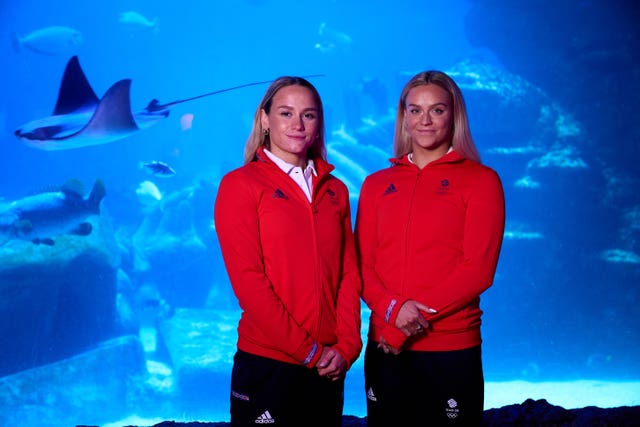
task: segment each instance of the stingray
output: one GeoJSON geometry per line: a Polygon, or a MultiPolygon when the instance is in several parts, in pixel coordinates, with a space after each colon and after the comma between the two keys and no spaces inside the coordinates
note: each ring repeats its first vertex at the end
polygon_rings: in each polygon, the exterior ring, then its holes
{"type": "Polygon", "coordinates": [[[200,95],[163,104],[154,98],[143,110],[134,113],[131,109],[130,96],[131,79],[123,79],[113,84],[106,92],[102,98],[98,98],[88,81],[80,65],[78,58],[74,56],[67,63],[59,90],[57,101],[52,116],[31,121],[14,132],[17,137],[29,146],[45,150],[64,150],[104,144],[125,138],[156,123],[169,116],[171,106],[220,93],[251,86],[269,83],[272,81],[254,82],[211,92],[200,95]]]}

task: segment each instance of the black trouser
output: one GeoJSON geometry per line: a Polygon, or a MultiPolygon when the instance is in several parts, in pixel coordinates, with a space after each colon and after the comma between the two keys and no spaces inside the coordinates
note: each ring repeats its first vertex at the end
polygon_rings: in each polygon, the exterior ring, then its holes
{"type": "Polygon", "coordinates": [[[400,426],[404,427],[423,426],[481,426],[484,396],[484,382],[480,346],[464,350],[441,352],[402,351],[399,355],[385,354],[374,341],[369,341],[365,352],[365,390],[367,394],[368,427],[379,427],[400,426]]]}
{"type": "Polygon", "coordinates": [[[239,350],[235,355],[231,381],[231,426],[236,427],[266,424],[273,426],[313,426],[340,427],[342,418],[344,381],[333,381],[318,375],[317,371],[303,366],[286,363],[250,354],[239,350]]]}

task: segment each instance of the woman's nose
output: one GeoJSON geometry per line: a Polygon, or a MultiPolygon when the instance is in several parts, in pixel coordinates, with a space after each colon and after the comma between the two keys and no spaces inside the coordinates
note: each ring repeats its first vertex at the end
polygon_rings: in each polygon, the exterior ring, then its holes
{"type": "Polygon", "coordinates": [[[295,128],[300,130],[304,130],[304,122],[302,117],[297,117],[294,119],[294,123],[293,123],[295,128]]]}

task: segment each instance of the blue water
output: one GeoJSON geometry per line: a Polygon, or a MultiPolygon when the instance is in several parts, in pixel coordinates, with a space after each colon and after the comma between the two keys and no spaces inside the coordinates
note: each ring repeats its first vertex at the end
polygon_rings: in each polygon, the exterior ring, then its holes
{"type": "MultiPolygon", "coordinates": [[[[516,7],[505,1],[385,2],[208,1],[50,2],[27,0],[0,3],[0,206],[76,178],[89,190],[98,177],[107,188],[101,215],[118,254],[117,271],[97,274],[83,264],[74,273],[84,284],[83,309],[55,294],[21,307],[0,304],[2,339],[16,341],[19,353],[0,349],[0,412],[14,422],[28,413],[86,423],[107,423],[137,413],[149,417],[213,420],[226,417],[229,372],[238,310],[221,259],[211,222],[216,185],[223,174],[240,165],[254,110],[267,86],[249,87],[173,106],[170,116],[149,129],[109,144],[62,151],[45,151],[23,145],[12,133],[26,122],[52,114],[62,73],[69,58],[75,54],[99,98],[116,80],[132,78],[131,107],[138,111],[155,97],[163,103],[282,75],[325,75],[311,78],[324,99],[329,159],[350,189],[355,213],[359,187],[365,175],[385,166],[390,155],[397,95],[410,76],[424,69],[446,70],[457,80],[466,96],[472,130],[484,162],[498,171],[504,183],[507,206],[507,230],[494,286],[483,295],[484,364],[486,381],[637,381],[640,377],[640,228],[638,98],[640,87],[638,8],[631,2],[567,1],[516,7]],[[130,380],[121,365],[97,365],[127,386],[82,380],[59,367],[119,339],[139,336],[138,348],[151,376],[130,380]],[[28,34],[53,26],[66,26],[81,33],[83,42],[68,49],[53,41],[47,48],[60,51],[49,55],[28,48],[28,34]],[[140,161],[165,161],[178,172],[171,178],[155,178],[139,168],[140,161]],[[147,179],[162,193],[162,203],[145,203],[135,191],[147,179]],[[81,408],[103,407],[116,389],[122,412],[110,407],[92,420],[81,408]],[[20,328],[19,316],[30,308],[33,328],[20,328]],[[120,14],[129,10],[148,21],[121,22],[120,14]],[[113,292],[91,291],[97,283],[113,283],[113,292]],[[100,300],[106,311],[97,314],[91,300],[100,300]],[[195,366],[205,366],[206,376],[188,371],[195,366]],[[57,312],[54,326],[40,319],[57,312]]],[[[363,414],[361,358],[350,372],[344,413],[363,414]]],[[[9,302],[27,286],[2,275],[0,297],[9,302]]],[[[16,247],[4,241],[0,247],[0,264],[8,265],[16,247]]],[[[39,257],[47,248],[26,249],[39,257]]]]}

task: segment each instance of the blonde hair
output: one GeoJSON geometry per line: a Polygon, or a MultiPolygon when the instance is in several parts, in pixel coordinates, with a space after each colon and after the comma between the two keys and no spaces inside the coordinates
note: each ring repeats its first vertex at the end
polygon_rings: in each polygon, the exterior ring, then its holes
{"type": "Polygon", "coordinates": [[[460,89],[453,79],[446,74],[440,71],[424,71],[411,78],[404,87],[401,93],[398,105],[395,125],[394,142],[393,146],[394,156],[401,157],[412,151],[412,146],[410,137],[407,133],[404,124],[406,109],[406,99],[410,90],[418,86],[432,84],[439,86],[450,94],[453,104],[453,115],[452,146],[459,154],[468,159],[480,162],[480,156],[472,138],[469,126],[464,99],[460,89]]]}
{"type": "Polygon", "coordinates": [[[326,161],[326,149],[324,139],[324,116],[322,102],[319,94],[316,88],[308,81],[302,77],[288,76],[282,76],[272,82],[263,97],[255,112],[252,129],[245,145],[244,152],[244,165],[257,159],[257,152],[262,146],[270,148],[270,138],[269,134],[264,132],[261,121],[261,113],[263,109],[268,114],[271,108],[273,99],[276,93],[281,89],[288,86],[298,85],[309,89],[312,93],[318,108],[318,133],[317,137],[309,148],[307,154],[308,158],[321,158],[326,161]]]}

